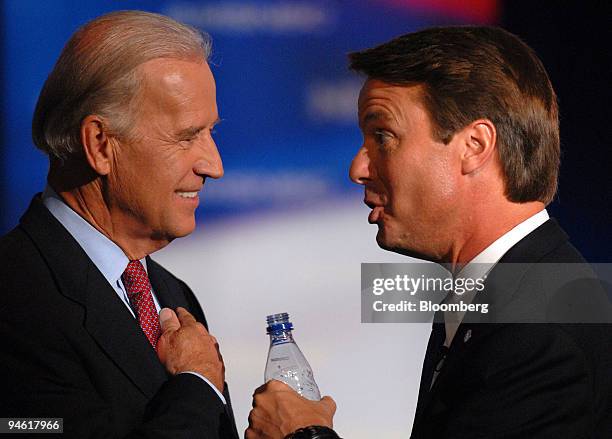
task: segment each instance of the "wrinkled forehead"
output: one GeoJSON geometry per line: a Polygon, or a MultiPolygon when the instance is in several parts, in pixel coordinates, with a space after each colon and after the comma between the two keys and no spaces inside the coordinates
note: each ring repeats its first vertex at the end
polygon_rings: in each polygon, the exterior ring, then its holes
{"type": "Polygon", "coordinates": [[[361,88],[358,99],[358,107],[361,108],[370,97],[372,93],[376,93],[379,88],[383,88],[390,85],[380,80],[369,78],[367,78],[361,88]]]}
{"type": "Polygon", "coordinates": [[[363,85],[359,95],[358,104],[358,112],[360,123],[364,122],[363,118],[368,116],[369,112],[383,115],[387,114],[387,117],[397,117],[404,113],[405,108],[415,106],[424,109],[423,102],[425,87],[423,84],[416,83],[402,84],[401,85],[388,83],[378,79],[368,78],[363,85]]]}
{"type": "Polygon", "coordinates": [[[421,101],[425,94],[425,84],[414,82],[403,84],[392,84],[376,78],[367,78],[362,87],[359,94],[358,104],[360,107],[365,104],[368,100],[382,98],[386,98],[390,99],[397,98],[408,98],[421,101]]]}

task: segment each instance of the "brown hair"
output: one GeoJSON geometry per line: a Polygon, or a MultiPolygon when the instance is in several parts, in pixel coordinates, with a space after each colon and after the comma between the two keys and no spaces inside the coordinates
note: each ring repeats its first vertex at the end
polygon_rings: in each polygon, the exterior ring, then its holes
{"type": "Polygon", "coordinates": [[[401,36],[374,48],[349,54],[351,69],[364,73],[370,78],[396,85],[422,84],[424,88],[424,104],[433,122],[435,138],[445,143],[449,142],[455,133],[476,119],[487,118],[497,127],[497,145],[505,182],[505,195],[512,202],[540,201],[548,205],[556,193],[560,156],[558,110],[556,96],[544,67],[534,51],[516,36],[502,29],[493,27],[454,26],[428,29],[401,36]]]}

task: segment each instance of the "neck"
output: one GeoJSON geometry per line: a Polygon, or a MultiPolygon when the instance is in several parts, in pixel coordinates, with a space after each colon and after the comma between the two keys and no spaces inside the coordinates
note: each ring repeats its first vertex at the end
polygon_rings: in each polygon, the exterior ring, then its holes
{"type": "Polygon", "coordinates": [[[524,221],[544,209],[544,204],[540,202],[515,203],[505,200],[495,205],[488,205],[486,209],[481,209],[467,216],[464,232],[453,242],[450,250],[442,262],[450,266],[453,272],[459,270],[499,238],[524,221]]]}
{"type": "Polygon", "coordinates": [[[64,178],[60,178],[57,172],[52,167],[49,173],[48,180],[49,184],[68,206],[101,233],[116,244],[130,260],[138,260],[166,246],[170,242],[165,239],[153,239],[153,233],[141,229],[133,219],[123,217],[117,213],[113,214],[114,209],[105,194],[103,177],[92,174],[86,171],[88,175],[83,175],[76,172],[68,173],[62,172],[61,175],[72,175],[70,181],[64,178]]]}

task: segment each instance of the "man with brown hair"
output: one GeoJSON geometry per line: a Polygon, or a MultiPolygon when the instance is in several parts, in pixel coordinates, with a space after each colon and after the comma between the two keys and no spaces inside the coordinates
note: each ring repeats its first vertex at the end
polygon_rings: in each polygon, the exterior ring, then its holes
{"type": "MultiPolygon", "coordinates": [[[[610,325],[575,325],[581,321],[565,316],[550,318],[552,299],[542,292],[552,279],[556,285],[573,286],[568,297],[579,304],[586,287],[600,292],[585,261],[545,209],[556,191],[560,155],[557,101],[547,73],[533,51],[516,36],[496,27],[443,27],[407,34],[372,49],[350,54],[351,68],[368,76],[359,96],[359,123],[365,139],[350,167],[351,180],[365,187],[365,203],[372,209],[368,221],[378,226],[377,243],[385,249],[449,266],[455,278],[470,273],[473,277],[486,279],[483,295],[462,298],[467,302],[487,300],[491,309],[486,319],[469,315],[434,323],[425,357],[412,438],[473,438],[608,437],[612,431],[611,382],[610,325]]],[[[337,438],[331,427],[335,405],[329,397],[317,402],[303,400],[282,383],[272,381],[256,391],[247,438],[337,438]]],[[[590,323],[609,322],[603,318],[590,323]]]]}

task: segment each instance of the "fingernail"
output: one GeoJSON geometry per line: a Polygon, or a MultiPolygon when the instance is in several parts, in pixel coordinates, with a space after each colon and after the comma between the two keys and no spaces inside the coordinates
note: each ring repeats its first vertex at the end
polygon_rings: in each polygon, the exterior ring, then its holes
{"type": "Polygon", "coordinates": [[[160,323],[162,323],[170,319],[171,317],[171,313],[169,308],[162,308],[160,311],[159,315],[160,323]]]}

